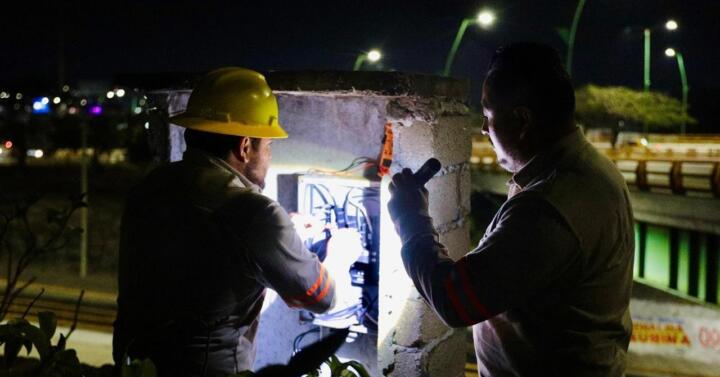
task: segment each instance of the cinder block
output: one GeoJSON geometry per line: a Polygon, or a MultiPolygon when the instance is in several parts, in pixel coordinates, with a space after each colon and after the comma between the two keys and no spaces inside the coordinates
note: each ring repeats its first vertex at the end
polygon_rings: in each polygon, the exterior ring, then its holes
{"type": "Polygon", "coordinates": [[[426,185],[429,192],[429,212],[433,219],[435,226],[459,219],[459,206],[467,201],[462,197],[465,190],[461,187],[466,181],[461,173],[456,172],[432,178],[426,185]]]}
{"type": "Polygon", "coordinates": [[[445,246],[448,251],[449,255],[453,260],[457,260],[472,250],[473,246],[470,242],[469,232],[470,226],[468,222],[465,222],[461,227],[446,233],[440,235],[439,242],[445,246]]]}
{"type": "Polygon", "coordinates": [[[433,152],[434,157],[439,159],[444,166],[464,162],[469,160],[471,153],[472,146],[471,129],[471,116],[445,116],[440,118],[438,122],[432,126],[433,134],[433,152]]]}
{"type": "Polygon", "coordinates": [[[428,123],[422,122],[414,122],[410,127],[393,124],[393,164],[392,169],[393,173],[398,172],[404,168],[417,169],[428,159],[433,157],[433,132],[432,128],[428,123]]]}
{"type": "Polygon", "coordinates": [[[427,350],[426,363],[427,375],[435,377],[458,377],[463,375],[466,356],[466,349],[467,345],[465,339],[465,329],[461,329],[455,331],[450,337],[437,344],[434,348],[427,350]]]}
{"type": "Polygon", "coordinates": [[[392,371],[386,376],[393,377],[423,377],[428,375],[422,370],[422,363],[423,355],[421,349],[398,349],[395,354],[395,362],[392,371]]]}
{"type": "Polygon", "coordinates": [[[460,175],[459,184],[461,194],[460,195],[461,200],[460,204],[466,211],[470,211],[471,207],[471,202],[470,200],[472,192],[472,180],[471,171],[469,166],[468,166],[458,173],[460,175]]]}
{"type": "Polygon", "coordinates": [[[448,327],[441,321],[424,300],[408,300],[403,313],[402,318],[407,320],[400,321],[396,326],[395,341],[397,345],[408,347],[422,347],[430,342],[434,339],[443,335],[448,331],[448,327]]]}

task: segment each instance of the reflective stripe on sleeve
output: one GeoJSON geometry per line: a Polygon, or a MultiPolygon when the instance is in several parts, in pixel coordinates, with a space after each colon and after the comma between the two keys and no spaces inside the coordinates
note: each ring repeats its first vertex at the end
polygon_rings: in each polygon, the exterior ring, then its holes
{"type": "Polygon", "coordinates": [[[452,279],[452,274],[450,274],[445,281],[445,287],[449,298],[455,311],[460,319],[468,326],[473,324],[473,322],[465,310],[458,296],[453,284],[452,279]]]}
{"type": "Polygon", "coordinates": [[[473,307],[483,318],[481,319],[486,319],[492,317],[491,313],[490,313],[480,301],[473,290],[468,276],[466,262],[467,264],[467,260],[464,256],[456,263],[456,267],[458,271],[465,295],[467,296],[473,307]]]}
{"type": "Polygon", "coordinates": [[[288,305],[292,307],[305,307],[310,306],[319,302],[329,293],[332,286],[332,279],[327,272],[324,266],[321,263],[319,273],[317,278],[311,287],[307,290],[303,296],[296,297],[285,300],[288,305]],[[327,280],[325,277],[327,274],[327,280]]]}

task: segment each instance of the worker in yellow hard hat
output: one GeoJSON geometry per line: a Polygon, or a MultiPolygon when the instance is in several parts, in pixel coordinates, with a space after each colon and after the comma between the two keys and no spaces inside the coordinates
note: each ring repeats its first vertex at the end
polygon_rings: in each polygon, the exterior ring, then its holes
{"type": "Polygon", "coordinates": [[[185,128],[186,151],[182,160],[156,169],[129,195],[122,220],[120,250],[118,312],[114,327],[113,355],[117,365],[129,358],[149,358],[155,363],[159,376],[224,376],[251,369],[255,354],[254,342],[266,287],[274,289],[288,305],[320,313],[331,309],[335,295],[335,284],[328,271],[315,255],[308,251],[298,236],[288,215],[276,202],[260,194],[271,159],[272,139],[288,137],[279,123],[277,100],[261,74],[242,68],[222,68],[207,74],[193,90],[184,113],[169,120],[185,128]]]}

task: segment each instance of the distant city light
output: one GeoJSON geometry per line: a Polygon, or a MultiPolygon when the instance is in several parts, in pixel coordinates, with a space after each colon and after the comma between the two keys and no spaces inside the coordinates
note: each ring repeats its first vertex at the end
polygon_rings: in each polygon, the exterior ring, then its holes
{"type": "Polygon", "coordinates": [[[142,112],[142,108],[140,107],[135,107],[134,110],[134,114],[141,114],[142,112]]]}
{"type": "Polygon", "coordinates": [[[118,89],[116,92],[117,97],[124,97],[125,94],[125,90],[123,89],[118,89]]]}
{"type": "Polygon", "coordinates": [[[69,114],[73,115],[77,113],[77,108],[73,106],[69,108],[68,111],[69,114]]]}
{"type": "Polygon", "coordinates": [[[45,114],[49,113],[50,110],[48,105],[49,101],[50,100],[46,97],[39,97],[35,99],[34,100],[32,106],[32,112],[36,114],[45,114]]]}
{"type": "Polygon", "coordinates": [[[371,62],[376,62],[380,60],[382,56],[380,52],[376,49],[372,49],[374,50],[369,51],[367,55],[368,60],[371,62]]]}
{"type": "Polygon", "coordinates": [[[37,158],[41,158],[44,156],[44,152],[40,149],[28,149],[27,152],[27,156],[37,158]]]}
{"type": "Polygon", "coordinates": [[[146,99],[142,98],[143,99],[140,99],[138,103],[140,106],[144,106],[146,103],[146,99]]]}
{"type": "Polygon", "coordinates": [[[3,92],[0,93],[0,98],[5,99],[10,97],[9,93],[3,91],[3,92]]]}
{"type": "Polygon", "coordinates": [[[13,142],[10,140],[8,140],[4,142],[4,145],[5,149],[11,149],[13,146],[13,142]]]}
{"type": "Polygon", "coordinates": [[[80,104],[82,106],[83,106],[87,105],[87,101],[86,99],[81,99],[80,104]]]}
{"type": "Polygon", "coordinates": [[[94,115],[99,115],[101,114],[103,110],[101,106],[99,105],[93,105],[90,109],[90,111],[89,112],[94,115]]]}
{"type": "Polygon", "coordinates": [[[108,99],[112,99],[115,95],[116,94],[112,91],[108,91],[106,94],[106,96],[108,99]]]}
{"type": "Polygon", "coordinates": [[[147,131],[148,130],[150,126],[149,122],[145,122],[144,127],[147,131]]]}
{"type": "Polygon", "coordinates": [[[17,101],[18,100],[21,100],[23,97],[22,93],[17,93],[15,97],[17,101]]]}
{"type": "Polygon", "coordinates": [[[671,19],[672,20],[668,20],[665,24],[666,29],[672,31],[676,30],[678,28],[678,24],[676,21],[671,19]]]}
{"type": "Polygon", "coordinates": [[[61,102],[61,98],[59,97],[54,97],[53,99],[53,103],[55,104],[59,104],[61,102]]]}
{"type": "Polygon", "coordinates": [[[495,14],[493,12],[488,10],[484,10],[479,13],[477,17],[477,21],[481,27],[489,27],[495,22],[496,18],[495,14]]]}
{"type": "Polygon", "coordinates": [[[667,48],[665,51],[665,55],[669,57],[673,57],[676,56],[676,51],[672,48],[667,48]]]}
{"type": "Polygon", "coordinates": [[[62,90],[64,92],[68,92],[70,89],[69,85],[63,85],[62,90]]]}

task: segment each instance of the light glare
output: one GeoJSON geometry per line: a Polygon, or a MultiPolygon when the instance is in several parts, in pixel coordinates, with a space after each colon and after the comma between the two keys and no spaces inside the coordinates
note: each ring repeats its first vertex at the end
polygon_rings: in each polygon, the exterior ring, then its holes
{"type": "Polygon", "coordinates": [[[116,92],[117,97],[124,97],[125,94],[125,90],[123,89],[118,89],[116,92]]]}
{"type": "Polygon", "coordinates": [[[669,57],[673,57],[676,56],[676,51],[672,48],[667,48],[665,51],[665,55],[669,57]]]}
{"type": "Polygon", "coordinates": [[[671,19],[672,20],[668,20],[665,25],[666,29],[672,31],[676,30],[678,28],[678,24],[676,21],[671,19]]]}
{"type": "Polygon", "coordinates": [[[55,104],[59,104],[61,102],[61,98],[59,97],[54,97],[53,99],[53,103],[55,104]]]}
{"type": "Polygon", "coordinates": [[[369,61],[374,63],[380,60],[382,56],[380,52],[378,50],[374,49],[375,50],[371,50],[367,55],[369,61]]]}
{"type": "Polygon", "coordinates": [[[477,17],[477,22],[483,27],[488,27],[492,25],[495,21],[496,17],[494,13],[488,10],[484,10],[479,13],[477,17]]]}
{"type": "Polygon", "coordinates": [[[116,94],[112,91],[108,91],[106,94],[106,96],[108,99],[112,99],[115,95],[116,94]]]}

